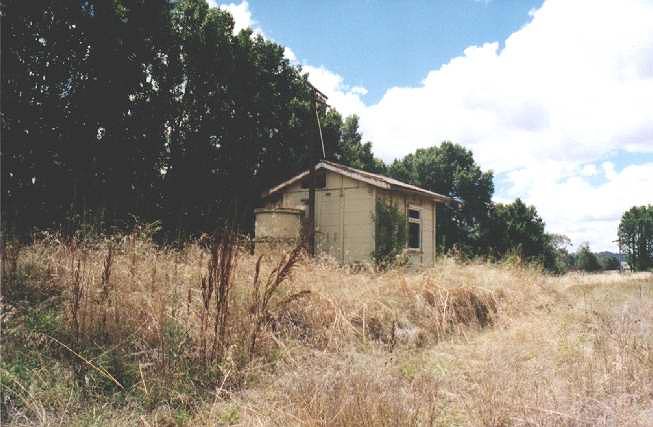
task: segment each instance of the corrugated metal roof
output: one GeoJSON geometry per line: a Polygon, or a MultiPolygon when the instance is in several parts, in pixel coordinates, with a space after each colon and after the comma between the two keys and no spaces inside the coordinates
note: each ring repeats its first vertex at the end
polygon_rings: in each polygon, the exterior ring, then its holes
{"type": "MultiPolygon", "coordinates": [[[[440,194],[385,176],[357,169],[330,161],[322,160],[316,166],[317,170],[324,169],[340,174],[359,181],[365,182],[375,187],[387,190],[392,190],[409,192],[419,194],[441,202],[456,204],[462,203],[450,197],[440,194]]],[[[275,193],[300,180],[309,174],[307,170],[271,189],[262,195],[266,197],[275,193]]]]}

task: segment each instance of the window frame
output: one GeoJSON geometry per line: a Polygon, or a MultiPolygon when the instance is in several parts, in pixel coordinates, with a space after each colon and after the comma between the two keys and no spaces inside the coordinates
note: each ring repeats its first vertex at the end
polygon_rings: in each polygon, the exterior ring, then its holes
{"type": "Polygon", "coordinates": [[[422,216],[423,210],[421,207],[413,206],[408,206],[406,211],[406,215],[408,226],[408,237],[406,241],[407,249],[411,251],[423,251],[422,222],[422,216]],[[410,228],[410,223],[418,225],[418,238],[419,240],[418,247],[411,247],[410,228]],[[414,218],[410,216],[410,211],[415,211],[419,214],[419,218],[414,218]]]}

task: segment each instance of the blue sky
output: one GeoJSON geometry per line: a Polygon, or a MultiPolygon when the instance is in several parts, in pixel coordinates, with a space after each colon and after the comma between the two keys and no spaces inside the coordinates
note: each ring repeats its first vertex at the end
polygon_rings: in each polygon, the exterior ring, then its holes
{"type": "Polygon", "coordinates": [[[364,139],[371,141],[375,155],[387,162],[448,139],[471,149],[482,168],[494,170],[497,202],[509,202],[518,197],[537,208],[549,231],[568,235],[575,246],[588,241],[594,250],[616,250],[616,233],[621,214],[632,206],[653,203],[653,0],[536,0],[360,1],[237,0],[219,5],[233,14],[237,29],[247,27],[285,46],[287,57],[308,72],[310,81],[329,96],[329,103],[344,115],[358,114],[364,139]]]}
{"type": "Polygon", "coordinates": [[[425,1],[318,1],[278,0],[272,1],[250,0],[249,5],[252,14],[270,37],[293,50],[298,57],[310,64],[322,65],[347,78],[348,84],[367,88],[366,102],[377,103],[388,87],[412,85],[422,80],[430,70],[461,54],[467,46],[495,40],[503,40],[528,20],[528,11],[541,5],[541,0],[509,0],[488,2],[471,0],[425,1]]]}

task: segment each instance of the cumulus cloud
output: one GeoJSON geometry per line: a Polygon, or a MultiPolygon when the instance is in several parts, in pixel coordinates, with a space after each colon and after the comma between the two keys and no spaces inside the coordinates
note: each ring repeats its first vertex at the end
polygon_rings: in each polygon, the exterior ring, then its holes
{"type": "MultiPolygon", "coordinates": [[[[253,32],[254,35],[259,35],[265,38],[270,39],[264,32],[256,20],[254,20],[248,1],[243,0],[239,3],[220,3],[216,0],[207,0],[210,7],[218,7],[229,12],[232,16],[234,20],[234,28],[233,33],[235,34],[239,33],[242,29],[250,28],[253,32]]],[[[290,47],[284,47],[284,57],[293,63],[298,63],[298,58],[290,47]]]]}
{"type": "Polygon", "coordinates": [[[284,55],[289,61],[293,63],[297,63],[298,61],[298,59],[295,53],[289,47],[285,47],[284,50],[284,55]]]}
{"type": "MultiPolygon", "coordinates": [[[[373,141],[375,154],[388,162],[418,149],[451,140],[472,149],[477,160],[485,168],[494,170],[498,181],[496,200],[504,201],[519,197],[536,206],[551,231],[568,234],[576,244],[588,240],[596,250],[615,248],[616,229],[621,212],[636,204],[653,203],[653,163],[646,163],[617,168],[612,161],[622,153],[629,153],[630,159],[653,154],[653,4],[648,0],[597,1],[592,0],[546,0],[541,7],[530,12],[530,21],[503,41],[492,41],[465,49],[462,55],[431,71],[414,87],[390,87],[378,103],[369,106],[364,100],[366,88],[348,85],[341,75],[325,67],[303,63],[311,82],[329,97],[329,103],[345,115],[358,113],[364,138],[373,141]]],[[[254,22],[246,2],[233,6],[250,26],[254,22]]],[[[288,48],[286,56],[296,62],[300,62],[288,48]]]]}
{"type": "Polygon", "coordinates": [[[549,163],[545,162],[538,167],[531,167],[512,172],[515,182],[523,183],[521,188],[512,187],[508,192],[510,196],[524,198],[537,207],[540,214],[546,219],[549,230],[565,234],[577,245],[582,242],[589,241],[595,250],[614,248],[618,223],[624,211],[632,206],[652,203],[653,173],[653,162],[627,166],[617,172],[612,162],[604,162],[600,171],[596,171],[602,181],[596,185],[590,177],[583,176],[582,170],[574,171],[570,166],[562,167],[557,162],[549,163]]]}
{"type": "Polygon", "coordinates": [[[366,110],[366,106],[361,97],[368,93],[366,88],[359,86],[350,87],[344,83],[344,78],[340,75],[322,66],[318,67],[305,64],[302,67],[304,71],[308,73],[308,78],[311,83],[328,97],[329,104],[334,107],[344,116],[359,113],[366,110]]]}
{"type": "Polygon", "coordinates": [[[650,178],[653,174],[651,165],[629,166],[619,171],[607,160],[624,152],[640,154],[653,152],[653,19],[653,2],[628,0],[622,2],[546,0],[541,8],[531,12],[531,21],[507,38],[502,46],[497,42],[468,47],[461,56],[428,73],[419,86],[390,88],[377,104],[359,109],[364,136],[373,141],[376,154],[388,161],[447,139],[460,143],[472,149],[482,166],[493,169],[502,182],[497,195],[500,200],[518,196],[535,205],[551,230],[568,234],[576,243],[588,239],[596,249],[612,248],[620,213],[634,204],[653,203],[650,178]],[[600,173],[604,183],[599,185],[588,179],[600,173]]]}
{"type": "Polygon", "coordinates": [[[532,14],[531,22],[507,38],[503,48],[496,42],[467,48],[463,55],[430,72],[419,86],[412,88],[391,88],[381,100],[362,114],[361,124],[367,136],[374,141],[378,153],[387,160],[445,139],[450,139],[470,146],[484,165],[502,173],[543,159],[593,161],[627,145],[630,151],[650,150],[653,143],[653,109],[648,107],[653,96],[653,19],[653,3],[630,0],[611,2],[548,0],[532,14]]]}
{"type": "Polygon", "coordinates": [[[242,29],[251,28],[254,33],[265,36],[262,29],[254,19],[248,1],[244,0],[239,3],[221,3],[217,0],[206,0],[210,7],[216,7],[225,10],[231,14],[234,20],[234,34],[239,33],[242,29]]]}
{"type": "Polygon", "coordinates": [[[234,32],[238,32],[243,29],[247,28],[251,28],[257,30],[255,23],[252,17],[252,14],[247,1],[243,1],[240,3],[228,3],[220,5],[221,8],[227,11],[231,14],[234,19],[234,32]]]}

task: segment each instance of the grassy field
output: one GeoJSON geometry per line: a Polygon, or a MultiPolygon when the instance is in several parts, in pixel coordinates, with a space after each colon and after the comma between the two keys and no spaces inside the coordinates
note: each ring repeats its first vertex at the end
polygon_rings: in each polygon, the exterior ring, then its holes
{"type": "Polygon", "coordinates": [[[646,273],[549,276],[534,268],[513,263],[493,264],[442,259],[435,268],[421,271],[398,269],[382,273],[363,268],[354,270],[325,260],[308,260],[299,252],[269,251],[262,259],[241,249],[229,237],[216,243],[208,239],[179,248],[157,249],[143,232],[101,240],[73,240],[45,234],[29,247],[5,246],[3,253],[1,398],[3,425],[310,425],[339,426],[376,425],[428,425],[501,426],[508,425],[653,426],[653,275],[646,273]]]}

